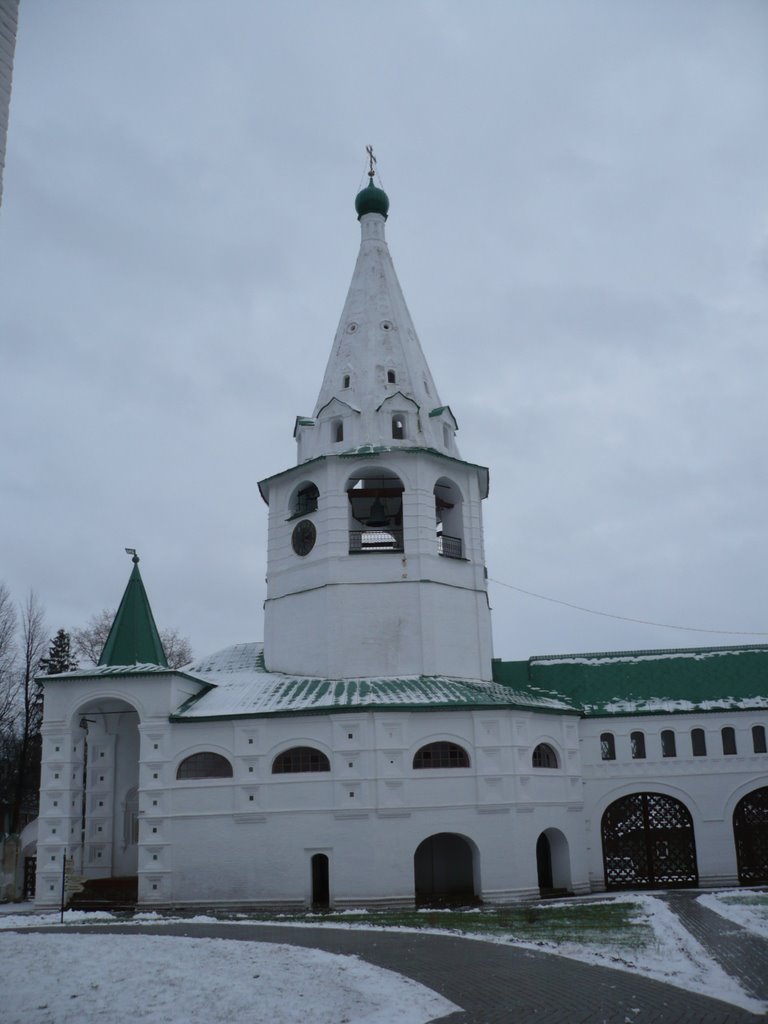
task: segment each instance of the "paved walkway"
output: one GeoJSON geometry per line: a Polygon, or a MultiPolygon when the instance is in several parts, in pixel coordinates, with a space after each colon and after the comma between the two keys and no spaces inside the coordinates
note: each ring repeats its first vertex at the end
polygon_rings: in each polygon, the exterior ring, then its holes
{"type": "Polygon", "coordinates": [[[333,953],[357,955],[369,962],[407,976],[435,990],[463,1009],[441,1019],[440,1024],[626,1024],[753,1024],[763,1019],[728,1004],[620,971],[582,964],[565,958],[495,944],[436,935],[260,925],[188,924],[175,925],[68,927],[67,932],[166,934],[281,943],[322,949],[333,953]]]}
{"type": "Polygon", "coordinates": [[[691,890],[666,893],[663,898],[677,915],[691,935],[700,942],[710,956],[732,977],[736,978],[747,992],[768,1003],[768,940],[757,936],[699,903],[697,897],[702,893],[691,890]]]}

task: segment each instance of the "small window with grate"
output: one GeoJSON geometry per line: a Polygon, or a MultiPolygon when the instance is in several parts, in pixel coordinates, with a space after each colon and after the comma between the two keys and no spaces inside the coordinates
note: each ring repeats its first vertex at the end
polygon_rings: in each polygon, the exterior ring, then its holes
{"type": "Polygon", "coordinates": [[[350,387],[351,379],[350,374],[344,374],[343,377],[343,389],[347,389],[350,387]]]}
{"type": "Polygon", "coordinates": [[[704,729],[700,728],[695,728],[691,730],[691,737],[692,755],[697,757],[702,756],[706,756],[707,751],[706,746],[706,735],[704,729]]]}
{"type": "Polygon", "coordinates": [[[441,741],[426,745],[418,750],[414,756],[413,769],[470,768],[469,756],[466,751],[458,745],[450,742],[441,741]]]}
{"type": "Polygon", "coordinates": [[[201,752],[187,757],[179,764],[176,777],[178,780],[191,779],[227,778],[233,777],[232,765],[225,757],[213,752],[201,752]]]}
{"type": "Polygon", "coordinates": [[[614,735],[609,732],[605,732],[600,735],[600,743],[601,759],[604,761],[612,761],[616,759],[615,744],[614,735]]]}
{"type": "Polygon", "coordinates": [[[764,726],[760,725],[756,725],[752,727],[753,753],[767,753],[766,738],[766,731],[764,726]]]}
{"type": "Polygon", "coordinates": [[[332,438],[334,443],[338,443],[344,441],[344,430],[343,421],[340,419],[332,420],[331,427],[332,438]]]}
{"type": "Polygon", "coordinates": [[[391,384],[396,383],[396,372],[392,369],[387,370],[387,382],[391,384]]]}
{"type": "Polygon", "coordinates": [[[532,757],[532,767],[537,768],[554,769],[558,768],[558,759],[555,751],[548,743],[540,743],[534,749],[532,757]]]}
{"type": "Polygon", "coordinates": [[[631,755],[633,759],[646,759],[646,754],[645,737],[643,731],[633,731],[630,736],[631,748],[631,755]]]}
{"type": "Polygon", "coordinates": [[[276,757],[273,763],[272,774],[284,774],[322,772],[330,772],[330,765],[328,757],[322,752],[314,748],[306,747],[295,747],[283,752],[276,757]]]}
{"type": "Polygon", "coordinates": [[[733,727],[724,727],[721,731],[723,755],[737,755],[737,749],[735,731],[733,727]]]}
{"type": "Polygon", "coordinates": [[[319,491],[317,487],[313,482],[300,488],[296,493],[294,504],[291,512],[295,515],[304,515],[316,511],[318,507],[319,491]]]}
{"type": "Polygon", "coordinates": [[[666,758],[676,757],[676,740],[674,730],[662,730],[661,735],[662,756],[666,758]]]}

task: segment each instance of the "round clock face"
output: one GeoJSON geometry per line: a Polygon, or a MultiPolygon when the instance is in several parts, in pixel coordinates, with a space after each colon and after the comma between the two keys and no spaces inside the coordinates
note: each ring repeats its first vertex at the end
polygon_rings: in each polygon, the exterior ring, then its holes
{"type": "Polygon", "coordinates": [[[316,539],[316,529],[313,523],[309,520],[303,520],[294,527],[292,534],[292,545],[293,549],[297,555],[304,556],[308,554],[314,546],[316,539]]]}

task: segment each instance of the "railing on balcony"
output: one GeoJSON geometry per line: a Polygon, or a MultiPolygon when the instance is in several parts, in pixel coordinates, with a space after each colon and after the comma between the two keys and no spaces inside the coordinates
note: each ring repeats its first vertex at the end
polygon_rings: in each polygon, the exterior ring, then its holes
{"type": "Polygon", "coordinates": [[[443,534],[438,534],[438,551],[439,555],[450,558],[463,558],[463,547],[461,538],[454,537],[443,534]]]}
{"type": "Polygon", "coordinates": [[[349,553],[372,553],[403,552],[403,531],[395,529],[349,531],[349,553]]]}

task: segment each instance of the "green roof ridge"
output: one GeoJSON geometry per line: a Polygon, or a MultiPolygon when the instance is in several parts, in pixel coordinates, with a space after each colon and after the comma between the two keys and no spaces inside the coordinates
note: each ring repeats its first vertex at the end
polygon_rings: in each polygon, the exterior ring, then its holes
{"type": "Polygon", "coordinates": [[[139,559],[134,551],[132,571],[99,661],[99,666],[120,666],[138,664],[149,664],[167,668],[168,664],[160,637],[138,566],[139,559]]]}

